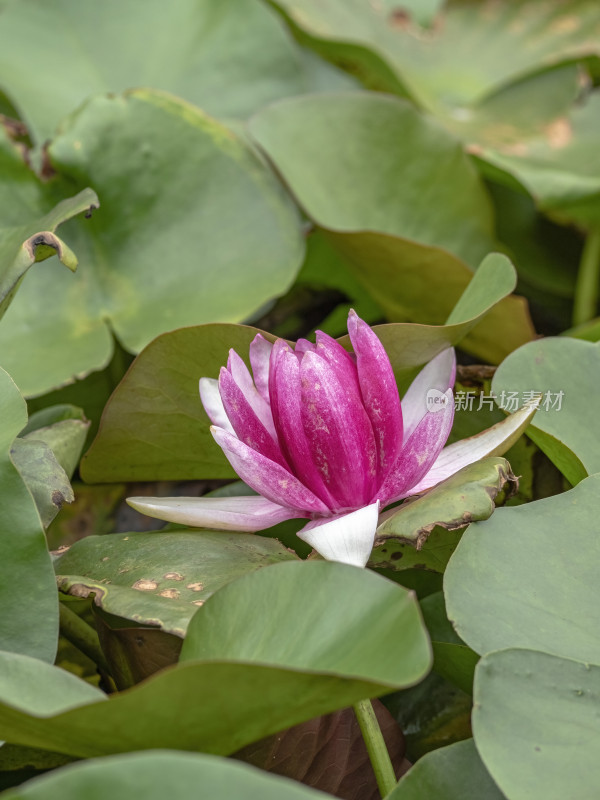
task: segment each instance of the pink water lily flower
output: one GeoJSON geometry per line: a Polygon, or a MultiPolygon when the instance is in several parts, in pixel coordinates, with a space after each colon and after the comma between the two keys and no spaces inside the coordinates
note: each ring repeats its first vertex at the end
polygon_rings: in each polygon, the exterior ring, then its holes
{"type": "Polygon", "coordinates": [[[500,455],[517,439],[535,409],[527,406],[478,436],[444,447],[452,426],[454,414],[453,388],[456,366],[453,348],[445,349],[423,368],[401,400],[385,348],[371,327],[350,310],[347,324],[353,355],[327,334],[317,331],[315,345],[301,338],[294,348],[280,338],[272,345],[259,333],[250,345],[251,374],[241,357],[232,349],[218,379],[201,378],[200,396],[212,424],[211,431],[237,475],[259,495],[221,498],[129,498],[129,505],[151,517],[205,528],[254,532],[295,517],[309,520],[297,535],[327,559],[365,567],[372,549],[380,511],[387,505],[430,488],[467,465],[487,455],[500,455]]]}

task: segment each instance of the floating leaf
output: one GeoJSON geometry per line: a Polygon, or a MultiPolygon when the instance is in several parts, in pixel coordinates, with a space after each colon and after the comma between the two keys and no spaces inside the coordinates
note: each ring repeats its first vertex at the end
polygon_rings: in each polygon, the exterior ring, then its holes
{"type": "Polygon", "coordinates": [[[0,350],[6,354],[5,365],[26,394],[38,394],[108,364],[113,346],[108,324],[125,348],[135,353],[162,331],[201,322],[242,320],[287,289],[302,261],[303,243],[296,210],[272,173],[241,138],[197,108],[154,90],[136,90],[118,96],[94,97],[69,119],[49,147],[49,158],[61,175],[45,191],[59,192],[73,185],[93,185],[102,197],[102,209],[90,220],[69,227],[69,238],[81,261],[76,276],[63,271],[37,270],[36,280],[26,280],[0,327],[0,350]]]}
{"type": "Polygon", "coordinates": [[[598,759],[598,739],[600,708],[600,666],[529,650],[510,649],[488,654],[480,662],[476,671],[473,718],[474,739],[483,762],[498,785],[511,800],[588,800],[596,796],[600,780],[600,763],[598,759]]]}
{"type": "Polygon", "coordinates": [[[0,503],[2,510],[0,521],[0,606],[2,610],[0,617],[0,649],[29,655],[52,662],[55,656],[58,633],[58,604],[51,561],[47,549],[41,520],[31,493],[11,457],[11,451],[15,438],[27,422],[26,404],[9,375],[0,368],[0,503]],[[44,611],[40,613],[41,603],[44,611]]]}
{"type": "Polygon", "coordinates": [[[260,570],[222,588],[194,615],[182,654],[183,663],[161,672],[132,689],[105,700],[99,691],[61,670],[25,656],[0,653],[0,737],[12,743],[44,748],[82,757],[161,747],[229,754],[258,739],[318,716],[420,681],[431,665],[430,646],[413,593],[372,572],[335,563],[295,561],[260,570]]]}
{"type": "Polygon", "coordinates": [[[474,524],[465,533],[446,570],[444,584],[448,614],[461,638],[479,654],[513,646],[536,649],[566,657],[600,663],[600,592],[596,572],[600,544],[597,534],[597,522],[600,506],[599,495],[600,475],[593,475],[563,494],[512,508],[500,509],[488,520],[474,524]],[[575,581],[566,576],[578,576],[575,581]]]}
{"type": "Polygon", "coordinates": [[[52,136],[58,123],[92,94],[121,91],[135,86],[149,86],[171,92],[207,109],[209,113],[224,117],[243,117],[272,100],[308,90],[309,83],[295,46],[272,10],[263,4],[242,0],[173,0],[168,16],[160,5],[152,5],[136,0],[125,7],[116,0],[105,0],[100,4],[85,0],[74,5],[68,0],[59,0],[50,7],[41,0],[27,0],[7,6],[2,15],[3,45],[0,60],[3,88],[14,101],[39,144],[52,136]],[[148,48],[148,41],[157,43],[156,47],[148,48]]]}
{"type": "Polygon", "coordinates": [[[11,448],[11,458],[34,498],[43,526],[47,527],[52,521],[65,503],[70,503],[75,499],[68,476],[57,460],[53,452],[45,442],[32,439],[24,439],[16,438],[11,448]]]}
{"type": "Polygon", "coordinates": [[[492,383],[492,389],[499,405],[508,405],[510,393],[519,398],[534,391],[543,395],[541,404],[528,430],[528,435],[559,468],[573,485],[588,474],[600,471],[600,424],[594,399],[599,394],[600,345],[570,338],[549,337],[526,345],[507,358],[497,370],[492,383]]]}
{"type": "Polygon", "coordinates": [[[505,796],[497,787],[480,759],[472,739],[468,739],[433,751],[424,755],[401,780],[395,790],[388,796],[388,800],[429,800],[436,798],[447,800],[505,800],[505,796]]]}
{"type": "Polygon", "coordinates": [[[83,597],[93,594],[96,604],[107,612],[142,624],[158,626],[164,631],[184,636],[190,618],[211,594],[227,583],[253,570],[296,557],[276,540],[249,534],[244,534],[195,530],[191,531],[115,534],[108,536],[89,536],[76,543],[55,562],[59,588],[72,595],[83,597]]]}
{"type": "Polygon", "coordinates": [[[66,769],[57,770],[10,790],[1,796],[6,800],[80,800],[85,797],[101,800],[112,800],[128,795],[133,785],[137,794],[145,800],[163,800],[166,795],[172,800],[186,800],[198,794],[200,787],[203,794],[216,800],[227,797],[243,800],[326,800],[329,796],[281,777],[267,775],[256,769],[227,759],[198,754],[156,751],[151,753],[137,753],[78,763],[66,769]]]}
{"type": "MultiPolygon", "coordinates": [[[[283,101],[258,113],[250,122],[250,132],[271,159],[305,211],[321,229],[391,320],[406,320],[434,324],[443,323],[471,279],[473,269],[493,246],[490,203],[483,187],[457,141],[406,103],[390,97],[361,93],[305,97],[283,101]],[[351,144],[345,133],[353,129],[351,144]]],[[[531,324],[521,299],[506,298],[501,305],[510,341],[499,341],[495,328],[473,333],[468,346],[479,355],[498,360],[532,336],[531,324]]]]}

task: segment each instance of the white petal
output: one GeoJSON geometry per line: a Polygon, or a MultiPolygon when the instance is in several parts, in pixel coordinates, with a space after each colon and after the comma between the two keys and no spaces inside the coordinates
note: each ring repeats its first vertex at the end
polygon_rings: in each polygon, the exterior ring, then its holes
{"type": "Polygon", "coordinates": [[[444,448],[430,470],[420,483],[411,489],[410,495],[416,494],[430,488],[455,473],[462,468],[485,457],[503,455],[520,437],[538,408],[542,396],[538,396],[524,405],[520,410],[510,415],[490,428],[472,437],[454,443],[444,448]]]}
{"type": "Polygon", "coordinates": [[[406,442],[428,410],[427,399],[428,391],[433,390],[445,394],[448,389],[452,389],[454,385],[456,369],[456,361],[454,348],[448,348],[436,356],[423,368],[410,385],[401,402],[403,421],[403,441],[406,442]]]}
{"type": "Polygon", "coordinates": [[[225,429],[231,434],[236,435],[225,411],[218,387],[218,380],[204,377],[199,380],[200,397],[205,410],[209,418],[213,424],[225,429]]]}
{"type": "Polygon", "coordinates": [[[156,497],[128,497],[127,502],[131,507],[145,515],[170,522],[211,529],[250,532],[266,529],[278,523],[301,515],[294,511],[276,504],[260,496],[242,496],[229,498],[189,497],[160,498],[156,497]]]}
{"type": "Polygon", "coordinates": [[[297,535],[311,546],[326,559],[364,568],[372,551],[376,529],[378,524],[379,501],[349,513],[312,521],[299,531],[297,535]]]}

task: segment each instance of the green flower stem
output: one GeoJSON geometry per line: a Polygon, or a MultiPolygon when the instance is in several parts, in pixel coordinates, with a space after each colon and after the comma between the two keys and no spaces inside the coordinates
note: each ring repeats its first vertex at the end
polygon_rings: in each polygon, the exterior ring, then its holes
{"type": "Polygon", "coordinates": [[[397,783],[396,777],[384,739],[371,702],[367,699],[360,701],[353,706],[376,778],[381,796],[386,797],[395,787],[397,783]]]}
{"type": "Polygon", "coordinates": [[[101,672],[110,677],[110,668],[101,648],[99,638],[95,630],[90,626],[65,604],[61,602],[59,608],[60,633],[78,649],[96,663],[101,672]]]}
{"type": "Polygon", "coordinates": [[[573,325],[579,325],[588,321],[595,317],[597,304],[600,275],[600,228],[589,230],[586,240],[580,262],[575,289],[573,316],[573,325]]]}

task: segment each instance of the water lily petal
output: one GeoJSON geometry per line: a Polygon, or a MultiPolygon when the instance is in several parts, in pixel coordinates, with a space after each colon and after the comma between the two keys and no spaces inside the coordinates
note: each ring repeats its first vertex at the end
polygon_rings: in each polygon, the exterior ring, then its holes
{"type": "Polygon", "coordinates": [[[300,516],[299,512],[280,506],[260,496],[245,496],[222,498],[196,497],[133,497],[127,499],[127,503],[133,508],[141,513],[154,518],[193,527],[250,532],[266,529],[283,521],[300,516]]]}
{"type": "Polygon", "coordinates": [[[202,377],[199,382],[199,390],[202,403],[205,410],[209,418],[213,424],[224,429],[233,434],[234,430],[227,416],[219,390],[217,379],[202,377]]]}
{"type": "Polygon", "coordinates": [[[427,395],[430,390],[443,394],[454,386],[456,371],[456,360],[454,348],[447,348],[432,359],[419,373],[409,387],[402,400],[402,409],[404,424],[404,440],[406,442],[428,410],[427,401],[427,395]]]}
{"type": "Polygon", "coordinates": [[[328,362],[316,352],[307,352],[303,356],[300,366],[301,388],[301,407],[302,421],[314,463],[325,484],[337,502],[338,510],[351,509],[368,502],[375,487],[376,469],[376,453],[374,435],[360,396],[355,386],[348,383],[343,384],[332,370],[328,362]]]}
{"type": "Polygon", "coordinates": [[[394,375],[389,358],[381,342],[373,330],[351,309],[348,318],[348,331],[356,357],[356,364],[362,398],[374,432],[378,454],[379,474],[382,479],[395,462],[401,449],[403,440],[403,420],[399,395],[394,375]]]}
{"type": "Polygon", "coordinates": [[[249,370],[246,365],[237,352],[232,349],[229,352],[227,365],[227,369],[243,394],[259,420],[275,441],[277,440],[272,415],[269,404],[256,388],[249,370]]]}
{"type": "Polygon", "coordinates": [[[428,473],[440,453],[451,431],[454,415],[454,403],[452,391],[448,389],[444,396],[446,400],[439,410],[426,412],[408,440],[404,445],[395,465],[385,479],[376,496],[380,499],[383,506],[414,493],[413,487],[428,473]]]}
{"type": "Polygon", "coordinates": [[[224,407],[230,422],[238,438],[247,445],[283,467],[288,468],[277,442],[258,418],[245,395],[230,372],[222,367],[219,379],[219,388],[224,407]]]}
{"type": "Polygon", "coordinates": [[[238,476],[251,488],[274,503],[302,512],[328,513],[328,508],[321,500],[286,469],[251,448],[221,428],[213,426],[211,432],[238,476]]]}
{"type": "Polygon", "coordinates": [[[373,547],[375,533],[378,523],[379,503],[376,502],[350,513],[338,515],[328,518],[315,520],[310,522],[297,533],[298,537],[309,544],[326,559],[363,568],[368,561],[373,547]]]}
{"type": "Polygon", "coordinates": [[[269,390],[271,398],[271,405],[281,449],[293,473],[301,477],[302,483],[310,489],[333,510],[336,505],[313,461],[308,441],[302,424],[300,370],[300,362],[296,355],[286,343],[280,340],[274,346],[271,364],[269,390]]]}
{"type": "Polygon", "coordinates": [[[464,467],[485,457],[503,455],[518,439],[526,428],[537,409],[541,398],[537,397],[525,404],[521,409],[507,417],[490,428],[476,435],[454,443],[443,449],[430,470],[411,491],[411,495],[422,492],[449,477],[464,467]]]}
{"type": "Polygon", "coordinates": [[[254,379],[254,383],[258,392],[265,401],[269,403],[269,394],[268,390],[270,357],[273,345],[259,333],[255,337],[251,343],[249,349],[249,355],[254,379]]]}
{"type": "Polygon", "coordinates": [[[315,345],[305,338],[301,338],[297,340],[294,350],[298,354],[302,354],[306,352],[313,351],[315,350],[315,345]]]}
{"type": "Polygon", "coordinates": [[[342,385],[348,384],[353,386],[357,397],[360,397],[360,388],[357,367],[354,359],[337,341],[327,334],[321,331],[316,331],[316,352],[327,361],[336,374],[342,385]]]}

